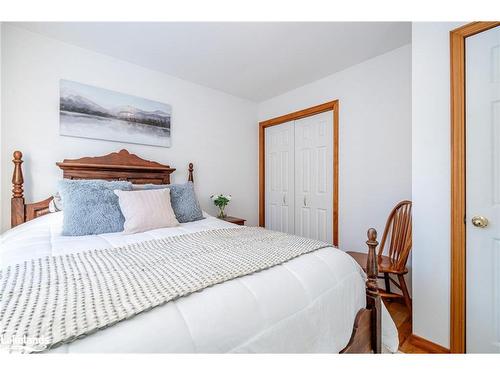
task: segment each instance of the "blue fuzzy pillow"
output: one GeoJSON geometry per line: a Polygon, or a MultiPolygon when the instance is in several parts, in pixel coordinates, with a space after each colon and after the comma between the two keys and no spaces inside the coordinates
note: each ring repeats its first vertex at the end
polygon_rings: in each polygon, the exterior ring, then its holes
{"type": "Polygon", "coordinates": [[[170,192],[171,204],[177,219],[181,223],[196,221],[204,218],[201,208],[195,193],[193,183],[189,181],[189,182],[182,184],[160,185],[149,184],[141,185],[134,185],[134,190],[143,190],[156,189],[169,188],[170,192]]]}
{"type": "Polygon", "coordinates": [[[110,182],[101,180],[74,180],[64,179],[59,182],[59,191],[64,202],[63,229],[63,235],[68,236],[75,236],[92,235],[123,231],[124,219],[119,206],[118,196],[112,190],[132,190],[132,183],[124,181],[114,181],[110,182]]]}

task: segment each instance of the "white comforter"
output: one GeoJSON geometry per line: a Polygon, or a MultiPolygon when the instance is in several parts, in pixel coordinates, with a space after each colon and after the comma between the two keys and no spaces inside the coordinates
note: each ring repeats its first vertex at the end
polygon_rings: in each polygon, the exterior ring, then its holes
{"type": "MultiPolygon", "coordinates": [[[[299,257],[279,266],[208,288],[159,307],[84,338],[54,349],[50,352],[162,352],[338,352],[348,344],[357,311],[365,305],[365,290],[363,272],[353,259],[338,249],[326,248],[299,257]]],[[[18,263],[28,259],[51,255],[58,255],[92,249],[113,247],[150,239],[225,227],[234,225],[209,216],[204,220],[183,224],[178,227],[154,230],[139,234],[127,235],[117,233],[94,236],[76,237],[61,236],[62,213],[54,213],[42,217],[5,232],[2,236],[0,248],[0,267],[18,263]]],[[[385,307],[383,307],[382,324],[382,339],[385,349],[391,352],[397,351],[398,343],[397,330],[385,307]]]]}

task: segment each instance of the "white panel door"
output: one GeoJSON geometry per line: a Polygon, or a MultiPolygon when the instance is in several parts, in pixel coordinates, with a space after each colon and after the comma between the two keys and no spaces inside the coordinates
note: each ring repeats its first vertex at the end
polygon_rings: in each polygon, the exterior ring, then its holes
{"type": "Polygon", "coordinates": [[[466,236],[467,240],[466,265],[466,352],[500,353],[500,27],[466,38],[466,138],[467,142],[466,185],[466,236]],[[486,223],[480,217],[486,218],[489,222],[487,226],[480,227],[486,223]],[[476,226],[472,223],[474,217],[476,226]]]}
{"type": "Polygon", "coordinates": [[[269,229],[294,234],[294,207],[293,203],[294,193],[294,136],[293,121],[275,126],[269,127],[265,129],[265,226],[269,229]]]}
{"type": "Polygon", "coordinates": [[[305,237],[322,240],[331,243],[333,242],[332,236],[333,186],[333,112],[330,111],[295,121],[295,233],[305,237]]]}

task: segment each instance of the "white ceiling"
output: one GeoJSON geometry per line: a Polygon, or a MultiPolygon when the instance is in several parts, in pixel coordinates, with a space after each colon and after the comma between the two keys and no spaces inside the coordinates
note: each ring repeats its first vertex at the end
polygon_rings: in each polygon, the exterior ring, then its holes
{"type": "Polygon", "coordinates": [[[265,100],[326,76],[411,42],[411,24],[407,22],[375,22],[281,23],[277,22],[257,23],[225,23],[191,22],[163,23],[140,22],[134,23],[90,22],[86,23],[55,22],[17,23],[15,25],[53,38],[199,84],[258,102],[265,100]]]}

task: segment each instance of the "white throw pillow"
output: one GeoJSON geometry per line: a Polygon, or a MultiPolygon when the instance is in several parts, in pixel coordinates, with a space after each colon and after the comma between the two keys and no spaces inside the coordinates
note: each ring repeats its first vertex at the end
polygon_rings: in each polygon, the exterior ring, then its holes
{"type": "Polygon", "coordinates": [[[171,205],[170,198],[170,189],[166,188],[165,189],[151,190],[132,191],[114,190],[114,193],[118,196],[120,208],[125,219],[124,228],[123,233],[128,234],[136,233],[159,228],[174,227],[179,224],[171,205]]]}

